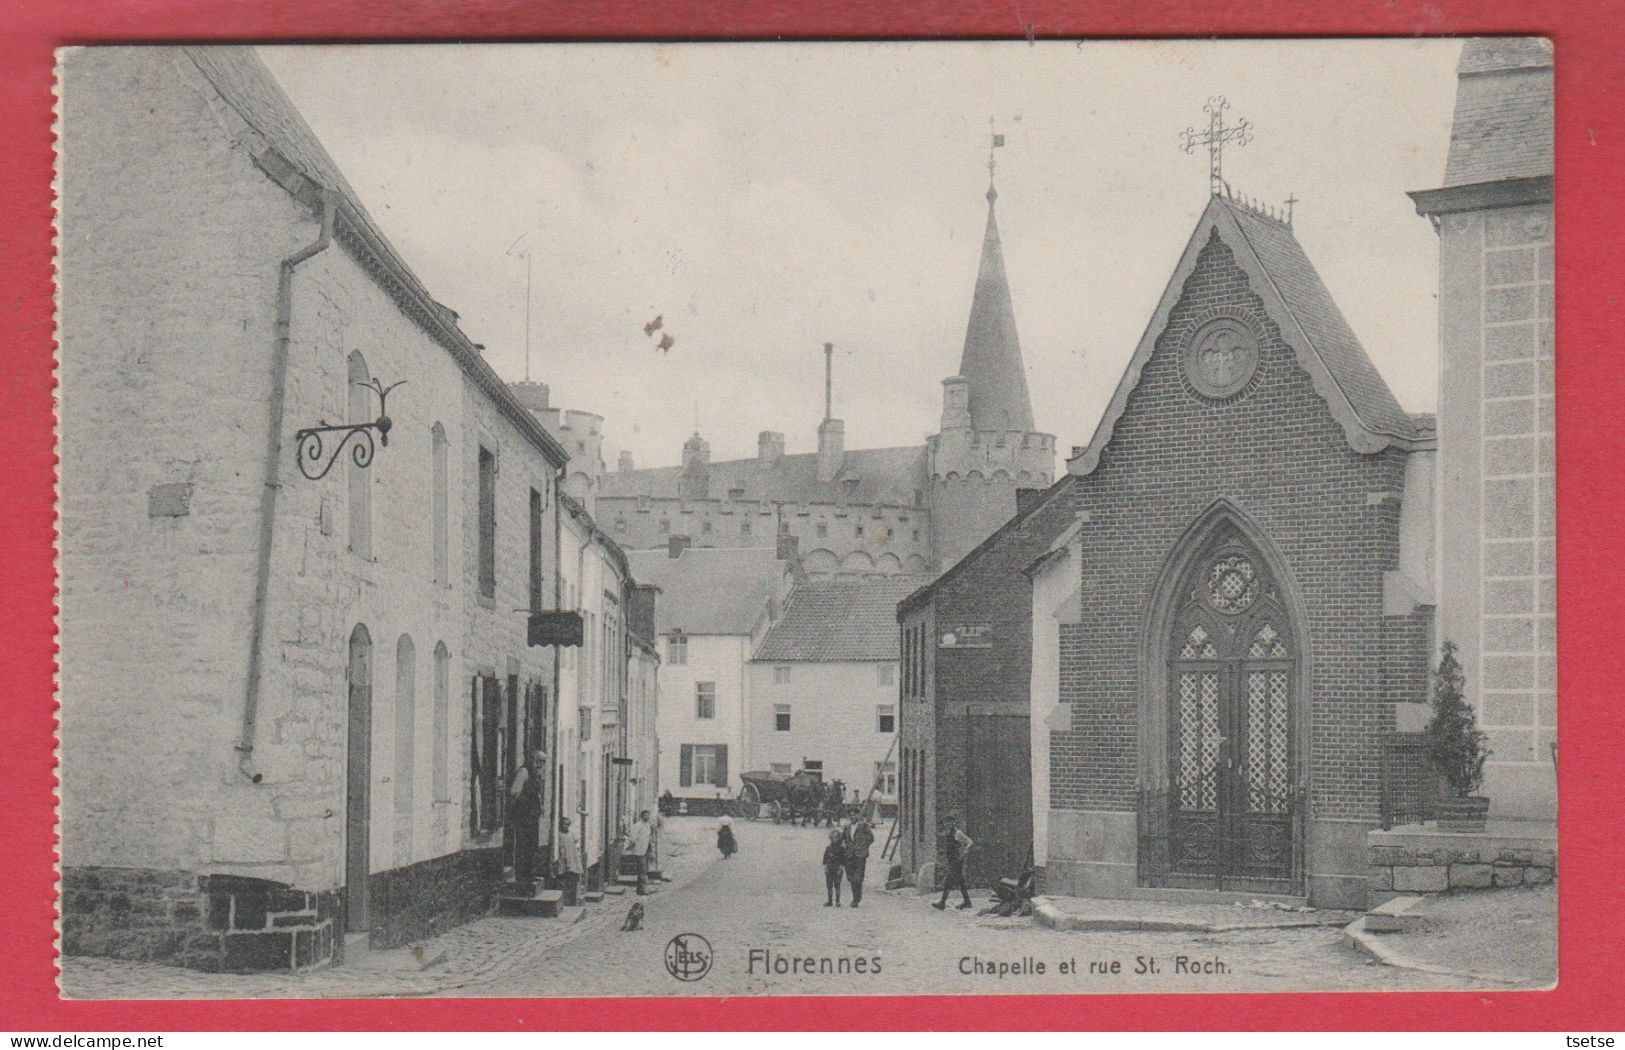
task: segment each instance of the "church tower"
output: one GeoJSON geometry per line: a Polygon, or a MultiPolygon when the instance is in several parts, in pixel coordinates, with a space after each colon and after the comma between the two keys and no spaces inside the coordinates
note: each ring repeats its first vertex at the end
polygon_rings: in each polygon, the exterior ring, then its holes
{"type": "MultiPolygon", "coordinates": [[[[998,194],[991,181],[993,162],[989,157],[990,180],[985,234],[959,372],[943,381],[943,407],[939,433],[927,438],[932,516],[933,569],[940,572],[954,564],[1017,512],[1017,489],[1046,488],[1052,481],[1054,466],[1054,437],[1035,430],[1009,285],[1005,273],[995,207],[998,194]]],[[[994,146],[1002,145],[1002,136],[994,136],[994,146]]]]}

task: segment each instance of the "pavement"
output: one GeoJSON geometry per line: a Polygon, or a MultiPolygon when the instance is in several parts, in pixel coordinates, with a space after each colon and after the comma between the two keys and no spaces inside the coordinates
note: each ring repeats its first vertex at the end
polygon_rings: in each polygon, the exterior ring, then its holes
{"type": "Polygon", "coordinates": [[[1363,919],[1347,928],[1349,942],[1383,964],[1400,969],[1503,986],[1544,989],[1555,986],[1557,978],[1557,904],[1555,885],[1425,895],[1407,909],[1398,932],[1373,932],[1363,919]]]}
{"type": "MultiPolygon", "coordinates": [[[[1117,915],[1119,929],[1058,929],[1029,919],[977,914],[987,895],[977,894],[976,909],[936,911],[931,898],[907,889],[887,892],[878,856],[873,861],[861,907],[826,907],[820,859],[827,831],[736,820],[739,854],[725,861],[713,849],[716,820],[691,816],[666,821],[664,866],[672,880],[646,899],[642,931],[618,932],[631,898],[613,896],[555,919],[487,917],[424,943],[426,958],[445,953],[446,961],[423,971],[405,964],[404,955],[306,974],[223,975],[84,957],[63,959],[61,985],[68,996],[97,998],[467,996],[596,996],[790,994],[985,994],[1354,990],[1431,990],[1505,987],[1499,982],[1381,965],[1347,941],[1333,917],[1258,908],[1088,901],[1098,919],[1117,915]]],[[[1088,917],[1082,905],[1051,898],[1072,916],[1088,917]]]]}

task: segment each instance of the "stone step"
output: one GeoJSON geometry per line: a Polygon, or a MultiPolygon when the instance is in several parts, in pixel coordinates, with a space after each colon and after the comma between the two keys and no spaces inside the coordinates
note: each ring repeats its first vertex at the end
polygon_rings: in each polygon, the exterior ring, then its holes
{"type": "Polygon", "coordinates": [[[563,895],[559,890],[541,890],[533,896],[525,895],[501,895],[498,901],[500,914],[509,915],[543,917],[557,917],[560,913],[563,895]]]}
{"type": "Polygon", "coordinates": [[[1415,917],[1409,914],[1414,907],[1422,902],[1423,897],[1416,895],[1401,895],[1393,898],[1367,912],[1365,918],[1364,930],[1371,933],[1389,933],[1400,932],[1415,921],[1415,917]]]}
{"type": "Polygon", "coordinates": [[[1308,904],[1307,896],[1240,891],[1153,887],[1135,887],[1131,890],[1129,899],[1167,903],[1217,905],[1245,904],[1252,901],[1279,906],[1283,909],[1307,908],[1308,904]]]}
{"type": "Polygon", "coordinates": [[[588,890],[581,893],[580,896],[583,901],[589,903],[595,903],[603,901],[605,896],[602,892],[588,890]]]}

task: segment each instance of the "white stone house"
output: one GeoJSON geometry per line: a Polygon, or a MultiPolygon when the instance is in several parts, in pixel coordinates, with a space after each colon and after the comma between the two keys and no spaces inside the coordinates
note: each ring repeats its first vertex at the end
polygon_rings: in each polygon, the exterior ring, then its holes
{"type": "Polygon", "coordinates": [[[769,629],[747,667],[750,702],[746,718],[752,769],[784,774],[806,770],[818,774],[825,784],[841,781],[848,801],[856,790],[864,800],[878,787],[877,800],[884,806],[894,805],[897,797],[897,757],[899,636],[896,627],[896,604],[926,581],[919,576],[817,578],[799,583],[788,597],[783,614],[769,629]]]}
{"type": "Polygon", "coordinates": [[[740,785],[739,775],[752,761],[745,726],[751,697],[746,665],[781,604],[795,570],[794,559],[781,559],[774,549],[691,548],[676,540],[668,550],[628,552],[635,578],[660,589],[654,622],[660,645],[658,739],[659,790],[702,809],[714,808],[717,800],[736,796],[740,785]]]}
{"type": "Polygon", "coordinates": [[[345,944],[400,945],[485,911],[509,853],[503,788],[548,703],[554,672],[550,650],[527,646],[525,615],[553,572],[554,482],[567,460],[385,238],[339,170],[249,48],[97,48],[71,52],[64,62],[61,287],[61,835],[63,950],[221,969],[304,968],[341,958],[345,944]],[[372,379],[388,386],[389,441],[358,462],[332,431],[320,456],[295,440],[300,428],[373,421],[381,414],[372,379]]]}

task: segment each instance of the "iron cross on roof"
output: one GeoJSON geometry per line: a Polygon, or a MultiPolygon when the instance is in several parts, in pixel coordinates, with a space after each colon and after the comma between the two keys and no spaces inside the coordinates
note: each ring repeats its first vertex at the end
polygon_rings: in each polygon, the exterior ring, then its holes
{"type": "Polygon", "coordinates": [[[1238,146],[1243,146],[1252,140],[1252,125],[1244,117],[1236,125],[1227,127],[1224,123],[1223,114],[1230,106],[1225,96],[1216,96],[1209,99],[1203,110],[1209,115],[1209,127],[1204,131],[1199,131],[1194,127],[1189,127],[1182,133],[1183,149],[1186,153],[1193,153],[1197,146],[1206,146],[1210,155],[1210,192],[1215,195],[1223,194],[1225,187],[1222,172],[1222,154],[1225,143],[1232,142],[1238,146]]]}

